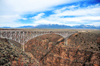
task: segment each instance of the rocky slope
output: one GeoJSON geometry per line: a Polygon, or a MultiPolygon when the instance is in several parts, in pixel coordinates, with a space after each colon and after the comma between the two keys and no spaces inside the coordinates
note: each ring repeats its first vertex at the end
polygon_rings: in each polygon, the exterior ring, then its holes
{"type": "Polygon", "coordinates": [[[98,42],[99,44],[99,34],[83,33],[76,33],[78,34],[73,34],[68,40],[68,45],[66,46],[64,45],[64,41],[62,37],[54,34],[49,35],[45,35],[35,38],[31,40],[25,45],[25,49],[27,52],[31,52],[35,58],[39,62],[39,66],[98,66],[100,65],[99,61],[100,63],[100,54],[99,50],[100,50],[99,46],[98,42]],[[82,44],[84,41],[84,47],[82,44]],[[89,44],[86,43],[88,42],[89,44]],[[94,48],[89,48],[92,47],[94,48]],[[86,40],[85,38],[86,36],[86,40]],[[91,46],[89,47],[87,46],[91,46]],[[86,49],[87,48],[89,49],[86,49]]]}
{"type": "Polygon", "coordinates": [[[43,56],[52,49],[53,46],[55,46],[55,45],[57,41],[59,38],[63,38],[61,36],[58,35],[55,35],[55,34],[47,34],[47,35],[40,36],[33,39],[26,43],[25,45],[25,50],[26,52],[31,52],[34,56],[39,61],[41,57],[43,56]],[[42,53],[43,52],[43,53],[42,53]],[[42,53],[42,54],[41,53],[42,53]]]}
{"type": "Polygon", "coordinates": [[[14,66],[15,65],[15,66],[24,66],[25,65],[28,66],[29,63],[31,62],[31,59],[30,58],[32,57],[27,54],[26,54],[26,52],[24,52],[20,49],[19,45],[17,45],[17,43],[13,41],[11,41],[14,42],[14,43],[11,43],[9,40],[0,38],[0,66],[14,66]],[[14,44],[15,43],[15,44],[14,44]]]}
{"type": "Polygon", "coordinates": [[[13,66],[13,65],[20,66],[100,66],[100,34],[98,33],[99,34],[95,33],[93,33],[87,32],[89,33],[84,32],[83,34],[83,32],[79,32],[79,33],[74,34],[67,39],[67,45],[64,45],[64,41],[63,37],[60,36],[55,34],[49,34],[40,36],[30,40],[25,44],[25,52],[22,51],[21,47],[22,46],[17,43],[13,41],[5,39],[0,39],[0,64],[3,66],[8,65],[8,66],[12,65],[13,66]]]}
{"type": "Polygon", "coordinates": [[[100,33],[84,32],[81,32],[74,34],[67,39],[67,46],[74,48],[79,47],[80,50],[84,50],[93,51],[100,52],[100,33]]]}

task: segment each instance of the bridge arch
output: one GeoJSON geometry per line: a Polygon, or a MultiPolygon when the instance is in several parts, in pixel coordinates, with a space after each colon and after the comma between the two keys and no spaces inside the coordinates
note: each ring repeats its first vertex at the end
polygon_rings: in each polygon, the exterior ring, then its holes
{"type": "Polygon", "coordinates": [[[50,33],[46,34],[38,35],[26,41],[26,43],[31,40],[35,38],[40,36],[47,35],[54,34],[60,36],[64,38],[63,36],[58,34],[53,33],[50,33]]]}
{"type": "MultiPolygon", "coordinates": [[[[32,31],[18,30],[0,30],[0,37],[3,38],[11,39],[23,45],[24,48],[24,44],[30,40],[31,39],[42,35],[51,34],[56,34],[61,36],[65,39],[69,37],[71,35],[77,32],[62,31],[32,31]]],[[[23,48],[23,50],[24,50],[24,49],[23,48]]]]}
{"type": "Polygon", "coordinates": [[[49,50],[50,48],[50,46],[52,46],[57,43],[58,43],[58,40],[63,38],[63,37],[57,34],[50,33],[52,34],[48,34],[42,35],[32,39],[31,41],[31,39],[25,44],[25,51],[28,51],[26,49],[31,49],[29,47],[33,48],[31,47],[38,47],[36,46],[42,47],[49,50]]]}

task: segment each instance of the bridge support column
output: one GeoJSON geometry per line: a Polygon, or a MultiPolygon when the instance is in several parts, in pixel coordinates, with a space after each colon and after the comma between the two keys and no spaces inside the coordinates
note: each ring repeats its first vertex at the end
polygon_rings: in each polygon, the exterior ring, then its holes
{"type": "Polygon", "coordinates": [[[23,51],[25,51],[24,44],[23,46],[23,51]]]}
{"type": "Polygon", "coordinates": [[[2,31],[0,31],[0,38],[2,38],[2,31]]]}
{"type": "Polygon", "coordinates": [[[67,39],[64,40],[64,45],[67,45],[67,39]]]}
{"type": "Polygon", "coordinates": [[[24,44],[23,42],[21,46],[23,51],[25,51],[24,44]]]}

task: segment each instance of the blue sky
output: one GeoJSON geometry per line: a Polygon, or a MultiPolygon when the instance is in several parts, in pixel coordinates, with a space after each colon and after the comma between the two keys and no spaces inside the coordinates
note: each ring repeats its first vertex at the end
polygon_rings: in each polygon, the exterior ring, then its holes
{"type": "Polygon", "coordinates": [[[42,24],[53,24],[66,25],[70,25],[70,26],[83,24],[87,25],[91,25],[100,26],[100,1],[98,0],[0,0],[0,27],[14,27],[25,26],[29,25],[34,26],[42,24]]]}

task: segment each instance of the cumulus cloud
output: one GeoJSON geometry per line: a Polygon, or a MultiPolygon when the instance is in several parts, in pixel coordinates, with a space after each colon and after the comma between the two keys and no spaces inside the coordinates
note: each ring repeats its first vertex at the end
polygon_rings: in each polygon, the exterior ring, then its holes
{"type": "MultiPolygon", "coordinates": [[[[85,23],[90,20],[100,20],[100,4],[92,5],[91,5],[87,7],[83,7],[81,8],[79,4],[75,5],[65,6],[59,9],[60,8],[56,8],[54,7],[59,5],[73,3],[83,1],[85,0],[0,0],[0,24],[1,28],[2,26],[6,26],[15,27],[11,24],[16,24],[16,28],[17,26],[26,25],[31,25],[46,24],[61,24],[70,25],[74,24],[72,25],[78,24],[85,23]],[[24,23],[18,20],[21,20],[20,19],[25,20],[29,21],[27,20],[33,21],[33,23],[25,24],[26,23],[22,24],[24,23]],[[53,10],[51,11],[55,13],[53,14],[48,14],[50,15],[45,17],[46,13],[45,15],[45,11],[50,11],[48,10],[53,10]],[[35,16],[33,16],[28,19],[28,17],[27,16],[23,16],[27,14],[32,14],[30,15],[38,14],[35,16]],[[64,17],[66,16],[76,16],[74,17],[64,17]],[[78,9],[75,9],[76,8],[78,9]]],[[[93,24],[95,24],[94,22],[93,24]]]]}
{"type": "Polygon", "coordinates": [[[38,15],[31,18],[29,19],[33,19],[37,20],[41,18],[42,18],[42,16],[46,14],[43,13],[42,13],[38,14],[38,15]]]}
{"type": "Polygon", "coordinates": [[[77,7],[79,7],[79,5],[70,5],[72,6],[67,6],[60,9],[54,10],[54,13],[62,13],[66,11],[66,9],[68,9],[72,10],[77,7]]]}
{"type": "Polygon", "coordinates": [[[0,23],[5,23],[3,24],[11,23],[12,22],[17,20],[15,19],[19,19],[22,18],[18,15],[1,15],[0,18],[0,23]]]}
{"type": "Polygon", "coordinates": [[[60,24],[70,25],[83,24],[90,24],[90,26],[92,22],[93,25],[97,25],[99,22],[96,21],[100,21],[100,5],[98,4],[95,5],[93,6],[94,5],[82,8],[79,7],[79,5],[75,5],[77,6],[73,5],[68,7],[64,7],[60,9],[59,9],[52,11],[56,14],[51,14],[50,16],[43,18],[40,19],[34,22],[34,23],[39,24],[44,23],[45,24],[49,23],[47,24],[55,24],[53,23],[60,24]],[[73,17],[65,17],[67,16],[75,16],[73,17]],[[73,9],[77,7],[78,7],[77,9],[73,9]],[[69,8],[69,10],[66,9],[69,8]],[[73,8],[70,8],[71,7],[73,8]]]}
{"type": "Polygon", "coordinates": [[[67,3],[66,4],[68,3],[80,1],[81,0],[70,0],[72,1],[68,0],[0,0],[0,15],[3,14],[16,14],[14,13],[21,14],[30,13],[34,14],[32,13],[43,11],[52,9],[52,6],[56,6],[59,5],[67,3]]]}
{"type": "Polygon", "coordinates": [[[27,18],[26,18],[22,18],[20,19],[27,20],[27,18]]]}
{"type": "MultiPolygon", "coordinates": [[[[81,8],[79,7],[78,9],[70,10],[64,10],[66,11],[59,10],[58,13],[55,9],[56,14],[57,12],[56,16],[67,16],[65,15],[70,16],[80,16],[93,15],[93,16],[96,15],[100,15],[100,5],[98,4],[97,4],[93,6],[84,7],[86,8],[81,8]],[[59,14],[59,12],[60,12],[60,13],[59,14]]],[[[75,5],[75,7],[76,7],[76,6],[75,5]]]]}
{"type": "MultiPolygon", "coordinates": [[[[6,27],[6,24],[10,23],[11,22],[16,23],[16,20],[23,19],[23,20],[27,20],[28,19],[24,17],[21,15],[30,14],[35,14],[37,12],[45,11],[54,9],[53,6],[55,6],[63,4],[71,3],[81,1],[79,0],[0,0],[0,15],[1,19],[0,17],[0,23],[5,23],[6,23],[5,25],[6,27]],[[20,16],[16,16],[16,14],[18,15],[20,16]]],[[[39,15],[33,18],[37,19],[41,17],[42,15],[43,14],[39,15]]],[[[0,24],[0,26],[2,26],[4,25],[0,24]]]]}

